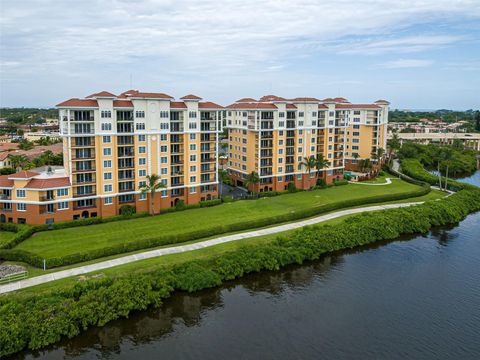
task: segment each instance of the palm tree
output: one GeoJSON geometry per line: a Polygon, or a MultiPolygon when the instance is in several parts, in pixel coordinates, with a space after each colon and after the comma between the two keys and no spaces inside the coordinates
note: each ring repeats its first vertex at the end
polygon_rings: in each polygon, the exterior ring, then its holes
{"type": "Polygon", "coordinates": [[[314,156],[313,155],[309,157],[304,157],[304,160],[299,164],[302,166],[304,166],[309,175],[310,178],[312,170],[316,167],[316,160],[314,156]]]}
{"type": "Polygon", "coordinates": [[[356,162],[357,162],[357,161],[360,156],[360,155],[356,152],[352,154],[353,157],[356,162]]]}
{"type": "Polygon", "coordinates": [[[318,176],[320,171],[331,166],[330,160],[329,162],[323,155],[324,154],[317,154],[317,156],[315,160],[315,167],[317,170],[317,178],[318,176]]]}
{"type": "Polygon", "coordinates": [[[394,151],[400,149],[401,145],[401,143],[396,133],[394,133],[392,137],[392,138],[387,141],[388,153],[388,157],[391,158],[393,150],[394,151]]]}
{"type": "Polygon", "coordinates": [[[365,172],[365,170],[371,169],[372,165],[370,159],[367,158],[362,160],[362,171],[365,172]]]}
{"type": "Polygon", "coordinates": [[[150,214],[153,215],[155,214],[154,202],[155,200],[155,193],[157,190],[165,187],[164,183],[160,181],[161,179],[159,175],[154,174],[150,175],[147,175],[147,183],[139,188],[142,194],[147,193],[151,194],[150,195],[150,214]]]}
{"type": "Polygon", "coordinates": [[[381,160],[382,159],[384,154],[385,154],[385,150],[382,148],[377,148],[377,150],[376,154],[377,160],[381,160]]]}
{"type": "Polygon", "coordinates": [[[247,189],[248,189],[251,185],[254,190],[252,190],[252,192],[255,196],[256,192],[255,189],[255,185],[259,183],[260,182],[260,178],[257,172],[253,171],[249,174],[246,176],[244,184],[247,189]]]}
{"type": "Polygon", "coordinates": [[[17,170],[17,171],[22,169],[28,162],[28,159],[23,155],[9,155],[8,158],[9,158],[11,163],[11,167],[17,170]]]}
{"type": "Polygon", "coordinates": [[[445,184],[445,190],[449,189],[448,188],[448,177],[449,167],[452,163],[453,158],[454,158],[452,149],[450,148],[446,148],[442,151],[441,156],[446,167],[445,184]]]}

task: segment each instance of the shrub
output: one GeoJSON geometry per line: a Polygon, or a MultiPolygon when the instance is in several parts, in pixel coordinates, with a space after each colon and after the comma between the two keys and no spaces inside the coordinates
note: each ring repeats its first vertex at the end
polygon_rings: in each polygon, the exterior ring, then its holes
{"type": "Polygon", "coordinates": [[[336,180],[333,182],[334,186],[338,186],[347,185],[349,184],[348,180],[336,180]]]}
{"type": "Polygon", "coordinates": [[[176,210],[184,210],[186,207],[186,205],[184,201],[182,200],[178,200],[175,206],[176,210]]]}
{"type": "Polygon", "coordinates": [[[119,211],[122,216],[130,216],[136,213],[136,209],[135,206],[128,205],[124,205],[122,206],[121,206],[119,211]]]}
{"type": "Polygon", "coordinates": [[[295,192],[297,189],[294,183],[292,182],[290,182],[287,186],[287,191],[290,192],[295,192]]]}

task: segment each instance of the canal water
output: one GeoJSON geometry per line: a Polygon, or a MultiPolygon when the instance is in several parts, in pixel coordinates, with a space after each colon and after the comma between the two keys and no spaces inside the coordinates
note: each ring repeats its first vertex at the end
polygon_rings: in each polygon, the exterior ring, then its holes
{"type": "MultiPolygon", "coordinates": [[[[64,341],[41,352],[20,354],[16,358],[70,359],[361,359],[480,359],[480,212],[469,216],[456,226],[436,228],[427,234],[408,237],[332,256],[300,266],[292,266],[281,271],[256,274],[226,284],[222,287],[193,294],[177,293],[165,302],[161,308],[134,314],[130,318],[113,322],[102,328],[91,329],[74,339],[64,341]]],[[[480,171],[464,181],[480,185],[480,171]]]]}

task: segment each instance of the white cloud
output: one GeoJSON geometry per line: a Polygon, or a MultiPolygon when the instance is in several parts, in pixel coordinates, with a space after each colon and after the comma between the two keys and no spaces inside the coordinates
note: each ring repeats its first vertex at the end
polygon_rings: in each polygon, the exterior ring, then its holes
{"type": "MultiPolygon", "coordinates": [[[[2,4],[0,54],[0,62],[11,65],[3,68],[1,73],[8,72],[8,79],[32,79],[44,74],[51,81],[56,80],[59,95],[67,82],[85,78],[84,86],[92,89],[99,83],[107,84],[101,87],[109,88],[134,74],[135,78],[160,84],[184,83],[207,79],[217,82],[237,81],[239,76],[253,80],[258,73],[284,74],[292,69],[288,63],[306,61],[314,55],[327,58],[334,53],[362,55],[374,55],[392,52],[401,53],[418,52],[449,45],[464,38],[458,35],[435,33],[412,35],[406,30],[414,24],[455,21],[480,17],[480,2],[475,0],[425,0],[418,2],[391,0],[341,0],[337,1],[303,0],[292,1],[282,0],[202,0],[149,0],[75,1],[53,0],[0,0],[2,4]]],[[[41,82],[36,82],[29,91],[41,92],[41,82]]]]}
{"type": "Polygon", "coordinates": [[[433,60],[413,59],[400,59],[396,60],[390,61],[381,64],[382,67],[393,69],[404,68],[412,68],[427,67],[433,64],[433,60]]]}

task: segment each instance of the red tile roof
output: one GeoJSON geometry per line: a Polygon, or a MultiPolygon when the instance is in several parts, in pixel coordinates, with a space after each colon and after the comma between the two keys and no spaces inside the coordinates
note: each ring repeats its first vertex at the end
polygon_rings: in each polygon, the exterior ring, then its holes
{"type": "Polygon", "coordinates": [[[240,103],[251,103],[256,102],[258,101],[252,98],[243,98],[238,100],[235,102],[240,103]]]}
{"type": "Polygon", "coordinates": [[[9,175],[3,175],[1,176],[0,177],[0,187],[3,187],[12,188],[14,184],[14,181],[9,179],[9,175]]]}
{"type": "Polygon", "coordinates": [[[39,173],[31,171],[27,171],[23,170],[25,171],[20,171],[16,173],[8,175],[8,179],[29,179],[34,177],[35,176],[39,175],[39,173]]]}
{"type": "Polygon", "coordinates": [[[171,103],[170,101],[170,107],[173,108],[187,108],[186,104],[183,102],[176,102],[172,101],[171,103]]]}
{"type": "Polygon", "coordinates": [[[286,104],[286,108],[289,109],[296,109],[297,107],[293,104],[286,104]]]}
{"type": "Polygon", "coordinates": [[[31,180],[26,184],[24,188],[35,189],[44,189],[55,188],[66,187],[70,186],[70,182],[68,177],[56,177],[58,178],[38,179],[33,179],[31,180]]]}
{"type": "Polygon", "coordinates": [[[18,143],[0,143],[0,152],[14,150],[18,148],[18,143]]]}
{"type": "Polygon", "coordinates": [[[132,108],[134,107],[132,101],[126,100],[114,100],[113,103],[113,107],[123,107],[132,108]]]}
{"type": "Polygon", "coordinates": [[[191,94],[184,96],[179,99],[186,100],[202,100],[202,98],[192,94],[191,94]]]}
{"type": "Polygon", "coordinates": [[[380,107],[380,106],[372,104],[336,104],[336,109],[379,109],[380,107]]]}
{"type": "Polygon", "coordinates": [[[281,101],[288,101],[285,98],[279,97],[275,95],[265,95],[259,99],[259,102],[264,102],[281,101]]]}
{"type": "Polygon", "coordinates": [[[310,97],[297,97],[299,98],[290,99],[291,101],[306,102],[320,102],[320,100],[316,98],[310,97]]]}
{"type": "Polygon", "coordinates": [[[222,106],[212,102],[199,102],[198,106],[199,108],[210,109],[223,109],[223,107],[222,106]]]}
{"type": "Polygon", "coordinates": [[[105,97],[115,97],[117,96],[109,92],[105,91],[100,91],[102,92],[92,94],[86,97],[88,100],[88,98],[105,97]]]}
{"type": "Polygon", "coordinates": [[[328,106],[323,104],[319,104],[318,108],[321,108],[328,109],[328,106]]]}
{"type": "Polygon", "coordinates": [[[269,103],[236,103],[228,106],[225,108],[238,109],[277,109],[277,106],[273,104],[269,103]]]}
{"type": "Polygon", "coordinates": [[[56,105],[58,107],[98,107],[98,104],[96,100],[88,99],[70,99],[56,105]]]}
{"type": "Polygon", "coordinates": [[[169,99],[174,99],[173,97],[167,94],[162,93],[158,93],[140,92],[136,91],[132,94],[124,94],[126,95],[133,98],[142,98],[169,99]]]}

